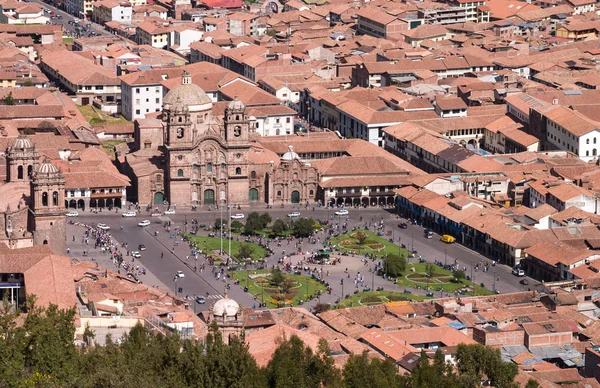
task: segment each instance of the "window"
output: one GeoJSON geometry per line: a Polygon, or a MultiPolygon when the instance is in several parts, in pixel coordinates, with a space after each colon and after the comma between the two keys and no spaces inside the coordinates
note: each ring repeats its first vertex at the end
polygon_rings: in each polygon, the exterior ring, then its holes
{"type": "MultiPolygon", "coordinates": [[[[177,129],[177,135],[176,135],[178,139],[180,139],[184,137],[184,128],[181,127],[177,129]]],[[[181,116],[180,119],[181,121],[181,116]]]]}
{"type": "Polygon", "coordinates": [[[178,155],[177,158],[180,162],[183,158],[183,156],[182,155],[178,155]]]}
{"type": "Polygon", "coordinates": [[[281,191],[277,191],[277,197],[281,197],[282,193],[281,191]]]}
{"type": "MultiPolygon", "coordinates": [[[[314,193],[313,189],[312,191],[311,189],[309,192],[309,196],[310,194],[312,196],[314,193]]],[[[355,192],[358,192],[356,188],[355,192]]]]}
{"type": "Polygon", "coordinates": [[[592,155],[595,156],[597,155],[597,149],[594,148],[592,151],[592,155]]]}
{"type": "Polygon", "coordinates": [[[156,98],[155,101],[156,103],[160,103],[160,98],[156,98]]]}
{"type": "Polygon", "coordinates": [[[47,192],[43,192],[41,197],[42,199],[42,206],[48,206],[48,194],[47,192]]]}
{"type": "Polygon", "coordinates": [[[157,175],[156,178],[156,182],[159,183],[162,181],[162,177],[161,175],[157,175]]]}
{"type": "Polygon", "coordinates": [[[237,167],[235,171],[236,176],[237,175],[241,175],[242,171],[240,167],[237,167]]]}
{"type": "Polygon", "coordinates": [[[59,196],[57,191],[54,191],[53,194],[53,206],[58,206],[58,202],[59,196]]]}
{"type": "Polygon", "coordinates": [[[208,173],[212,173],[212,163],[208,163],[207,166],[207,171],[208,173]]]}
{"type": "Polygon", "coordinates": [[[30,177],[31,178],[33,170],[33,166],[31,165],[30,164],[27,168],[28,177],[30,177]]]}
{"type": "Polygon", "coordinates": [[[291,118],[289,117],[286,118],[286,123],[289,123],[287,124],[291,123],[291,118]]]}
{"type": "Polygon", "coordinates": [[[140,113],[140,109],[138,109],[135,111],[136,115],[139,115],[140,113]]]}
{"type": "Polygon", "coordinates": [[[594,137],[593,142],[595,145],[596,143],[596,137],[594,137]]]}
{"type": "Polygon", "coordinates": [[[251,174],[251,178],[255,179],[257,175],[255,171],[252,171],[251,174]]]}
{"type": "Polygon", "coordinates": [[[23,166],[18,166],[17,171],[17,179],[23,179],[23,166]]]}
{"type": "Polygon", "coordinates": [[[183,177],[183,170],[181,169],[180,168],[177,172],[177,176],[179,177],[183,177]]]}

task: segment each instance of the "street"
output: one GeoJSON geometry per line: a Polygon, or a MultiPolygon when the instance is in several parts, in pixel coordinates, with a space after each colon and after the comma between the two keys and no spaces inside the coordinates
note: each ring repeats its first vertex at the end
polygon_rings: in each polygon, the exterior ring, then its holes
{"type": "MultiPolygon", "coordinates": [[[[50,21],[57,25],[62,25],[63,29],[63,35],[71,36],[72,37],[76,37],[76,30],[74,24],[69,24],[69,21],[73,21],[78,18],[72,15],[68,14],[67,12],[56,7],[50,3],[44,2],[41,0],[30,0],[31,3],[35,3],[39,5],[43,8],[47,8],[54,12],[56,16],[57,15],[61,15],[62,19],[55,18],[50,21]]],[[[91,26],[90,30],[103,36],[111,36],[110,32],[106,31],[101,25],[87,21],[82,18],[80,18],[82,26],[89,23],[91,26]]],[[[47,13],[46,16],[51,17],[47,13]]],[[[86,36],[84,33],[82,36],[86,36]]]]}
{"type": "MultiPolygon", "coordinates": [[[[177,241],[164,230],[163,222],[171,221],[171,228],[178,226],[183,230],[185,220],[197,219],[200,224],[214,224],[216,218],[228,219],[229,215],[223,210],[180,212],[170,216],[152,217],[144,208],[137,217],[121,217],[121,213],[104,211],[97,214],[81,211],[79,217],[70,220],[93,225],[104,223],[110,226],[112,236],[121,243],[128,243],[128,251],[135,250],[141,243],[147,248],[136,261],[141,263],[157,280],[156,285],[163,284],[174,292],[181,288],[181,296],[203,295],[208,299],[205,307],[223,296],[226,283],[222,280],[217,280],[208,264],[204,262],[205,255],[199,255],[197,263],[190,254],[190,249],[185,242],[177,241]],[[136,226],[142,220],[152,221],[149,227],[136,226]],[[173,275],[182,270],[185,277],[177,278],[173,275]],[[199,269],[205,263],[204,270],[199,269]]],[[[483,283],[487,289],[493,289],[494,285],[499,292],[505,293],[537,288],[540,283],[528,278],[529,285],[525,286],[519,283],[522,279],[511,274],[511,268],[499,265],[490,266],[487,273],[473,270],[477,263],[492,263],[488,259],[457,244],[444,244],[436,234],[432,239],[425,238],[422,227],[408,224],[406,229],[401,229],[397,226],[406,220],[398,219],[389,211],[376,208],[362,209],[349,209],[348,228],[383,221],[386,231],[390,230],[395,244],[404,244],[408,250],[413,249],[429,262],[453,263],[456,258],[460,268],[467,267],[466,275],[471,276],[476,284],[483,283]]],[[[321,296],[321,302],[333,303],[342,296],[340,280],[346,278],[344,294],[352,294],[355,288],[352,279],[360,272],[365,281],[364,287],[383,287],[387,291],[403,292],[403,288],[369,272],[369,268],[373,266],[371,262],[363,263],[358,256],[343,256],[341,265],[327,266],[323,270],[325,279],[333,289],[332,295],[326,293],[321,296]],[[349,273],[344,272],[347,267],[349,273]]],[[[242,213],[246,216],[252,211],[263,212],[268,211],[274,222],[277,218],[286,219],[291,211],[300,211],[302,216],[325,220],[329,217],[335,219],[334,210],[293,208],[266,210],[264,206],[251,209],[234,210],[234,213],[242,213]]],[[[232,284],[228,295],[245,306],[256,306],[257,301],[240,287],[232,284]]],[[[284,243],[280,247],[270,244],[275,254],[268,258],[268,266],[277,265],[277,260],[283,257],[283,250],[289,253],[296,250],[284,243]]],[[[91,250],[87,257],[80,257],[82,247],[72,247],[71,255],[87,261],[102,254],[91,250]]],[[[305,241],[302,247],[303,252],[319,248],[305,241]]],[[[83,228],[69,225],[68,232],[74,235],[83,228]]],[[[302,255],[289,258],[292,265],[302,259],[302,255]]],[[[68,234],[68,244],[72,245],[72,237],[68,234]]],[[[321,233],[321,241],[326,238],[326,233],[321,233]]],[[[82,239],[77,235],[75,245],[82,239]]],[[[202,229],[198,234],[207,235],[202,229]]],[[[341,222],[347,222],[344,215],[341,222]]],[[[126,261],[132,258],[126,255],[126,261]]],[[[227,240],[223,240],[226,248],[227,240]]],[[[147,282],[143,276],[142,281],[147,282]]]]}

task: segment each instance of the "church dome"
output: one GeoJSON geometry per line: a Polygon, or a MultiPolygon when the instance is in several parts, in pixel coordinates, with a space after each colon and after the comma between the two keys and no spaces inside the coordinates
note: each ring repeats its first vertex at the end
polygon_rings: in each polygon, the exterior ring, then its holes
{"type": "Polygon", "coordinates": [[[235,301],[226,297],[221,299],[214,304],[213,311],[214,316],[218,316],[223,317],[221,316],[233,317],[237,315],[239,310],[239,304],[235,301]]]}
{"type": "Polygon", "coordinates": [[[26,149],[33,148],[33,146],[31,142],[28,138],[23,136],[20,136],[13,142],[12,147],[14,149],[26,149]]]}
{"type": "Polygon", "coordinates": [[[297,160],[295,159],[300,160],[300,158],[298,154],[293,151],[293,146],[289,146],[288,148],[288,152],[282,155],[281,160],[288,161],[297,160]]]}
{"type": "Polygon", "coordinates": [[[173,88],[167,93],[163,99],[163,103],[165,108],[169,109],[171,105],[178,103],[178,102],[186,106],[194,106],[208,104],[212,104],[212,100],[208,96],[201,87],[191,82],[191,75],[185,71],[182,77],[182,83],[173,88]]]}
{"type": "Polygon", "coordinates": [[[47,174],[60,173],[59,169],[46,158],[43,163],[40,164],[37,170],[38,173],[47,174]]]}
{"type": "Polygon", "coordinates": [[[235,98],[228,104],[227,109],[230,111],[241,111],[245,110],[245,106],[243,102],[241,100],[240,101],[236,95],[235,98]]]}

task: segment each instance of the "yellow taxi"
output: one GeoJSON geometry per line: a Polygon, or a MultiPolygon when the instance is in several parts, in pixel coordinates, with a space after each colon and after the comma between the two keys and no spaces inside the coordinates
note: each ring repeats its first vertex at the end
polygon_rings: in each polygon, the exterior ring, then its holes
{"type": "Polygon", "coordinates": [[[442,242],[450,244],[455,242],[456,239],[453,236],[449,235],[445,235],[447,234],[443,235],[442,235],[440,239],[442,242]]]}

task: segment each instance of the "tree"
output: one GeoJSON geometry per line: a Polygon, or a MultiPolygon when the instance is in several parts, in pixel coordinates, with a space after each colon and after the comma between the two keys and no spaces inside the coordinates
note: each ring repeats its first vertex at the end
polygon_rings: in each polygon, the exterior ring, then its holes
{"type": "Polygon", "coordinates": [[[425,271],[427,275],[427,276],[431,278],[435,272],[436,268],[436,266],[432,263],[427,263],[425,267],[425,271]]]}
{"type": "Polygon", "coordinates": [[[314,353],[311,348],[306,346],[298,337],[294,335],[288,340],[284,340],[275,351],[271,360],[266,367],[265,372],[268,386],[273,388],[302,387],[312,388],[329,387],[333,388],[341,387],[341,377],[339,372],[335,366],[333,360],[329,355],[329,348],[326,341],[322,339],[319,342],[317,352],[314,353]]]}
{"type": "Polygon", "coordinates": [[[233,220],[235,221],[232,221],[230,226],[231,226],[232,231],[236,231],[242,230],[240,229],[244,226],[240,221],[236,220],[233,220]]]}
{"type": "Polygon", "coordinates": [[[364,233],[359,231],[354,236],[354,237],[357,241],[359,245],[364,245],[368,238],[368,235],[364,233]]]}
{"type": "Polygon", "coordinates": [[[397,374],[397,369],[393,362],[388,357],[384,360],[368,356],[368,352],[364,351],[361,355],[350,355],[348,360],[343,369],[343,382],[344,387],[353,388],[397,388],[405,386],[404,378],[397,374]]]}
{"type": "Polygon", "coordinates": [[[289,278],[285,278],[281,286],[282,287],[282,291],[287,294],[288,293],[291,291],[296,284],[296,283],[293,279],[289,278]]]}
{"type": "Polygon", "coordinates": [[[285,279],[285,277],[283,273],[280,269],[276,268],[271,273],[271,283],[276,286],[279,287],[284,283],[285,279]]]}
{"type": "Polygon", "coordinates": [[[3,100],[5,105],[15,105],[14,99],[12,95],[12,90],[3,100]]]}
{"type": "Polygon", "coordinates": [[[460,282],[466,278],[465,272],[461,270],[457,270],[453,272],[453,275],[457,282],[460,282]]]}
{"type": "Polygon", "coordinates": [[[265,229],[272,221],[272,216],[271,218],[270,214],[265,212],[266,213],[262,213],[259,218],[261,225],[261,229],[265,229]]]}
{"type": "Polygon", "coordinates": [[[284,220],[278,219],[276,219],[271,228],[273,234],[278,235],[283,235],[286,230],[287,230],[287,225],[284,220]]]}
{"type": "Polygon", "coordinates": [[[313,310],[314,314],[319,314],[323,312],[328,311],[331,307],[331,305],[326,303],[318,303],[314,308],[313,310]]]}
{"type": "Polygon", "coordinates": [[[261,217],[257,212],[253,212],[248,215],[244,229],[245,234],[252,235],[256,234],[256,232],[263,229],[263,225],[262,222],[261,217]]]}
{"type": "Polygon", "coordinates": [[[296,220],[293,224],[293,232],[296,237],[306,237],[311,236],[315,229],[315,221],[311,218],[307,219],[300,219],[296,220]]]}
{"type": "Polygon", "coordinates": [[[221,226],[226,227],[227,223],[226,221],[220,218],[216,218],[215,221],[214,229],[217,231],[219,231],[221,230],[221,226]]]}
{"type": "Polygon", "coordinates": [[[238,259],[245,259],[252,258],[253,252],[254,254],[255,248],[251,245],[246,243],[242,243],[240,247],[237,256],[238,259]]]}
{"type": "Polygon", "coordinates": [[[406,270],[406,266],[407,264],[406,259],[402,256],[397,255],[393,254],[389,254],[384,260],[383,271],[386,276],[395,277],[401,276],[406,270]]]}
{"type": "Polygon", "coordinates": [[[24,80],[23,86],[25,87],[29,87],[34,86],[33,82],[30,80],[26,80],[25,82],[24,80]]]}
{"type": "Polygon", "coordinates": [[[539,383],[535,380],[531,379],[529,379],[526,384],[525,388],[538,388],[540,387],[539,383]]]}
{"type": "Polygon", "coordinates": [[[479,386],[482,380],[484,375],[490,380],[492,386],[503,387],[512,387],[514,379],[518,372],[518,368],[516,364],[503,361],[499,350],[478,344],[471,345],[459,344],[456,355],[457,365],[457,369],[459,373],[459,381],[462,386],[479,386]]]}

